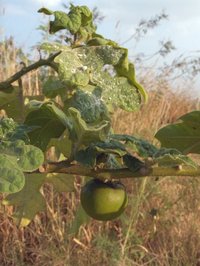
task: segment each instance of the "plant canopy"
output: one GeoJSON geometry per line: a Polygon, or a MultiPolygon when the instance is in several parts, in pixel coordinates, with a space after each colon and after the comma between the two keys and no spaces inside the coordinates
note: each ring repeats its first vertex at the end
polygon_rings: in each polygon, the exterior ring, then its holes
{"type": "Polygon", "coordinates": [[[118,107],[128,112],[136,111],[148,101],[147,93],[140,83],[136,80],[134,64],[129,60],[127,49],[97,33],[93,20],[93,13],[85,6],[75,6],[71,4],[68,13],[41,8],[38,12],[55,18],[50,23],[49,30],[50,34],[56,34],[62,31],[66,36],[66,42],[59,41],[42,43],[38,47],[42,56],[40,60],[31,65],[27,66],[6,80],[0,83],[0,110],[4,110],[6,115],[0,117],[0,192],[5,194],[3,204],[15,206],[14,218],[20,227],[27,226],[38,212],[45,210],[45,201],[41,192],[42,186],[46,183],[52,184],[57,192],[73,192],[75,175],[110,181],[126,178],[134,178],[146,176],[191,175],[200,175],[200,168],[187,154],[192,153],[200,153],[200,111],[196,111],[183,115],[178,122],[161,128],[155,135],[160,144],[156,146],[144,140],[131,135],[115,134],[112,128],[112,114],[118,107]],[[44,66],[49,66],[54,70],[42,82],[42,92],[40,96],[34,97],[30,95],[19,97],[22,87],[12,84],[31,71],[44,66]],[[54,146],[54,160],[48,158],[48,151],[54,146]]]}

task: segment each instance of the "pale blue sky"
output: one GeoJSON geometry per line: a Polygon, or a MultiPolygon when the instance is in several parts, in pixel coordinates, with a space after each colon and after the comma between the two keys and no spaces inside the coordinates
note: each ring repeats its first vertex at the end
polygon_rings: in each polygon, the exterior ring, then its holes
{"type": "MultiPolygon", "coordinates": [[[[157,61],[157,65],[169,62],[181,55],[189,55],[194,54],[200,56],[200,0],[121,0],[110,1],[108,0],[82,0],[72,0],[74,5],[86,5],[91,9],[96,6],[105,18],[98,28],[97,32],[119,43],[120,45],[134,33],[136,25],[143,19],[149,19],[163,11],[169,15],[169,19],[162,21],[160,25],[154,29],[149,31],[147,35],[136,46],[133,39],[122,46],[128,47],[130,59],[139,53],[150,55],[158,51],[160,41],[172,41],[176,49],[166,59],[161,58],[157,61]],[[118,26],[116,29],[116,23],[118,26]]],[[[36,29],[42,22],[47,21],[48,17],[36,12],[38,9],[44,6],[53,10],[63,10],[62,3],[69,4],[70,1],[58,0],[0,0],[0,39],[4,38],[7,36],[13,36],[18,45],[27,51],[29,50],[33,55],[39,52],[30,50],[30,48],[41,40],[41,33],[36,29]]],[[[192,86],[200,94],[200,77],[198,76],[192,86]]]]}
{"type": "MultiPolygon", "coordinates": [[[[84,1],[74,0],[73,3],[79,5],[86,5],[92,8],[96,5],[105,18],[98,28],[98,32],[109,38],[121,43],[132,35],[137,24],[142,18],[148,19],[164,10],[169,16],[169,21],[163,21],[159,27],[149,32],[136,48],[133,40],[125,44],[130,50],[131,54],[137,52],[143,52],[150,53],[157,51],[158,47],[159,41],[164,40],[172,40],[177,49],[174,53],[174,55],[190,51],[200,50],[200,36],[199,32],[200,28],[200,1],[198,0],[142,0],[118,0],[112,1],[104,0],[84,1]],[[115,28],[117,22],[119,22],[118,29],[115,28]]],[[[0,0],[0,17],[1,37],[12,35],[20,46],[27,48],[39,41],[40,35],[36,28],[44,19],[43,15],[37,13],[38,9],[43,6],[56,10],[62,9],[62,2],[69,3],[69,1],[57,0],[0,0]]]]}

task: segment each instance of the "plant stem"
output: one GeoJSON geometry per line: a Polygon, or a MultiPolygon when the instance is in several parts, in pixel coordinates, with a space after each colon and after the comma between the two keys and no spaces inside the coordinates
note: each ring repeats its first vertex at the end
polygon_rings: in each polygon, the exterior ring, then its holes
{"type": "Polygon", "coordinates": [[[148,176],[154,176],[152,177],[161,176],[200,176],[200,167],[194,168],[188,166],[176,167],[154,167],[142,168],[134,172],[130,171],[128,168],[114,169],[99,169],[101,168],[94,169],[85,167],[77,164],[73,164],[68,161],[62,161],[60,162],[53,162],[45,164],[41,172],[48,173],[62,173],[94,177],[102,179],[111,179],[132,178],[136,178],[148,176]]]}
{"type": "Polygon", "coordinates": [[[48,66],[52,67],[56,72],[57,70],[57,65],[53,61],[57,55],[58,56],[61,52],[61,51],[58,52],[51,55],[46,59],[41,59],[38,61],[26,67],[24,67],[19,71],[6,80],[7,81],[0,82],[0,90],[4,90],[10,87],[12,83],[18,80],[24,75],[31,71],[36,69],[42,66],[48,66]]]}

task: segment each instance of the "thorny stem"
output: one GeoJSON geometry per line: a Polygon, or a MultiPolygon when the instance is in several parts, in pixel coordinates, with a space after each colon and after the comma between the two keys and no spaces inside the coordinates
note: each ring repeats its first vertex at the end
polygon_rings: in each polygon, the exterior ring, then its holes
{"type": "Polygon", "coordinates": [[[166,167],[143,167],[136,171],[132,172],[128,168],[112,169],[103,169],[99,168],[95,169],[82,166],[82,165],[70,163],[69,161],[63,161],[59,162],[52,162],[45,164],[42,168],[41,172],[46,173],[61,173],[78,175],[85,176],[93,177],[103,179],[111,179],[132,178],[136,178],[150,176],[156,177],[163,176],[200,176],[200,167],[194,168],[188,166],[166,167]]]}
{"type": "Polygon", "coordinates": [[[53,68],[56,72],[58,70],[57,67],[56,63],[53,62],[53,61],[57,55],[58,56],[61,52],[60,50],[59,52],[52,54],[46,59],[41,59],[38,61],[26,67],[26,66],[24,67],[19,71],[6,80],[7,81],[0,82],[0,90],[5,90],[10,87],[12,83],[18,80],[24,75],[31,71],[36,69],[42,66],[49,66],[53,68]]]}

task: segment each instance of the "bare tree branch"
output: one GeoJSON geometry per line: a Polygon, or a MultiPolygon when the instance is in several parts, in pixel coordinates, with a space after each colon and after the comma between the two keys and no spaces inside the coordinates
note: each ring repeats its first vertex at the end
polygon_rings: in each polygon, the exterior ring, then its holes
{"type": "Polygon", "coordinates": [[[53,61],[55,58],[57,56],[62,52],[60,51],[56,53],[51,55],[46,59],[41,59],[38,61],[26,67],[23,67],[20,71],[16,73],[5,81],[1,82],[0,83],[0,90],[5,90],[9,87],[10,87],[12,83],[18,80],[24,75],[31,71],[36,69],[42,66],[48,66],[52,67],[56,72],[57,70],[57,65],[53,61]]]}

